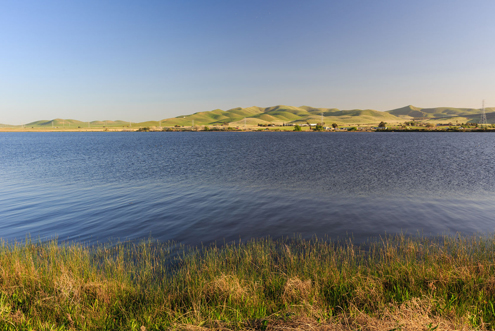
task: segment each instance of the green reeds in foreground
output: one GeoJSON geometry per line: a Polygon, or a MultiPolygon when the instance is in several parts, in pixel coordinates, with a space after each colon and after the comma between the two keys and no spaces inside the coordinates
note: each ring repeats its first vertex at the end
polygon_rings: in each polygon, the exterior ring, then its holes
{"type": "Polygon", "coordinates": [[[495,325],[495,238],[464,237],[432,239],[397,236],[358,246],[319,240],[287,239],[279,240],[259,239],[248,242],[192,249],[149,241],[136,244],[90,247],[75,243],[67,244],[54,241],[46,243],[2,244],[0,248],[0,330],[149,330],[194,329],[273,330],[278,329],[372,330],[450,330],[493,329],[495,325]]]}

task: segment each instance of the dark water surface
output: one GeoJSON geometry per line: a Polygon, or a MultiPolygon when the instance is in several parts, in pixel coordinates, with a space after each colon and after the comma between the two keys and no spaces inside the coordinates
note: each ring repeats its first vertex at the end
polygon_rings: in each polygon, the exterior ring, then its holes
{"type": "Polygon", "coordinates": [[[0,133],[0,238],[22,240],[28,235],[34,238],[57,238],[89,242],[132,239],[152,237],[164,241],[171,240],[191,244],[266,236],[278,237],[299,234],[305,237],[328,235],[332,238],[341,238],[351,235],[358,242],[387,233],[400,233],[432,235],[462,233],[494,233],[495,226],[495,134],[474,133],[207,133],[0,133]]]}

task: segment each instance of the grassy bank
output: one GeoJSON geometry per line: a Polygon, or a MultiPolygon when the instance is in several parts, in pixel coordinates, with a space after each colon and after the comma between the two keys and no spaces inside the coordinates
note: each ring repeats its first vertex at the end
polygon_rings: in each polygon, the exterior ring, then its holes
{"type": "Polygon", "coordinates": [[[110,247],[86,247],[80,244],[63,244],[53,241],[48,243],[2,244],[0,248],[0,330],[136,330],[203,329],[266,330],[287,329],[360,330],[451,330],[492,329],[495,325],[495,240],[472,237],[445,238],[437,240],[390,237],[365,246],[339,245],[327,241],[294,239],[282,240],[259,239],[245,243],[190,249],[149,241],[136,244],[123,244],[110,247]]]}

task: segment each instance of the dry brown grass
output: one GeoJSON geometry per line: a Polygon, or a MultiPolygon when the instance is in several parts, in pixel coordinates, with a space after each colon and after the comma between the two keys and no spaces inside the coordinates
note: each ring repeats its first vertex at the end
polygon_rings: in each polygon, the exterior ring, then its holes
{"type": "Polygon", "coordinates": [[[415,298],[399,305],[390,304],[382,311],[375,315],[371,315],[361,311],[355,307],[351,307],[350,311],[338,315],[331,319],[323,320],[306,316],[290,315],[286,318],[270,317],[264,320],[255,320],[240,326],[233,327],[218,321],[201,326],[193,325],[178,325],[173,329],[178,330],[201,331],[232,331],[236,330],[251,331],[294,331],[298,330],[303,331],[403,331],[465,331],[486,330],[486,327],[475,328],[469,327],[465,320],[459,319],[453,315],[449,317],[435,315],[433,302],[428,298],[421,299],[415,298]]]}
{"type": "Polygon", "coordinates": [[[161,262],[170,257],[171,250],[162,244],[119,245],[108,248],[89,249],[79,245],[62,245],[55,243],[3,246],[0,252],[0,330],[126,330],[139,331],[142,325],[148,330],[353,330],[490,330],[495,326],[495,268],[492,260],[495,255],[495,239],[481,239],[446,238],[443,242],[399,237],[375,244],[365,251],[354,245],[334,245],[328,242],[297,240],[288,241],[258,240],[247,243],[185,251],[168,266],[161,262]]]}
{"type": "Polygon", "coordinates": [[[257,291],[258,284],[244,280],[241,281],[237,275],[231,274],[222,274],[215,278],[204,287],[204,294],[207,300],[217,300],[221,302],[237,305],[249,302],[249,304],[253,304],[258,300],[257,291]]]}
{"type": "Polygon", "coordinates": [[[452,314],[449,316],[438,316],[434,311],[434,305],[430,297],[422,299],[416,298],[398,305],[396,304],[389,304],[376,316],[372,316],[361,311],[355,307],[352,307],[348,315],[342,317],[341,324],[346,327],[345,330],[354,330],[358,329],[364,331],[389,330],[395,330],[412,331],[421,330],[452,331],[457,330],[461,331],[476,330],[473,328],[469,328],[467,322],[457,318],[452,314]]]}
{"type": "Polygon", "coordinates": [[[239,279],[236,275],[228,275],[222,274],[211,282],[207,288],[210,293],[217,296],[221,300],[225,300],[229,298],[236,301],[240,300],[242,297],[246,296],[249,292],[249,291],[244,284],[244,287],[239,279]]]}
{"type": "Polygon", "coordinates": [[[309,302],[312,294],[312,284],[310,279],[303,281],[297,277],[293,277],[288,279],[284,287],[282,298],[285,303],[294,304],[306,302],[309,302]]]}
{"type": "Polygon", "coordinates": [[[352,301],[354,305],[372,310],[380,309],[381,304],[384,302],[384,291],[383,280],[375,277],[358,274],[352,281],[355,285],[355,290],[352,301]]]}

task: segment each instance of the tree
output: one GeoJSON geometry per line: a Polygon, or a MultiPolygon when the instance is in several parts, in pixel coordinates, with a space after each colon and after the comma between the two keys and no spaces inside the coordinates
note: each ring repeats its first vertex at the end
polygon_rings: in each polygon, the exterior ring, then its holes
{"type": "Polygon", "coordinates": [[[323,131],[323,126],[319,124],[316,124],[316,125],[313,130],[316,131],[323,131]]]}
{"type": "Polygon", "coordinates": [[[386,127],[386,124],[388,123],[381,121],[378,126],[379,127],[386,127]]]}
{"type": "Polygon", "coordinates": [[[300,126],[296,124],[294,127],[294,130],[292,131],[302,131],[301,126],[300,126]]]}
{"type": "Polygon", "coordinates": [[[335,129],[338,128],[338,124],[336,123],[332,123],[332,127],[335,129]]]}

